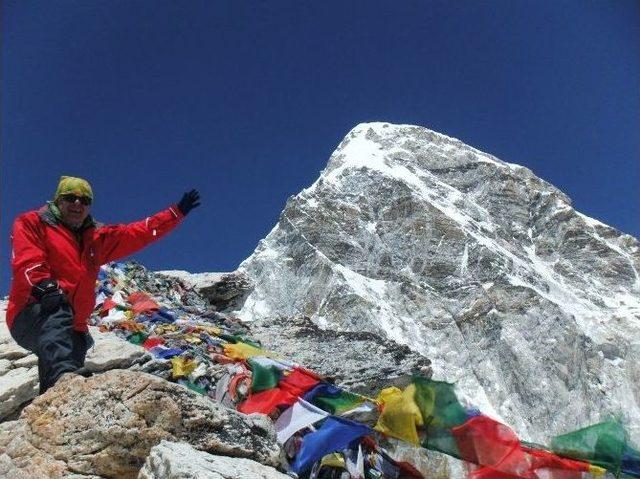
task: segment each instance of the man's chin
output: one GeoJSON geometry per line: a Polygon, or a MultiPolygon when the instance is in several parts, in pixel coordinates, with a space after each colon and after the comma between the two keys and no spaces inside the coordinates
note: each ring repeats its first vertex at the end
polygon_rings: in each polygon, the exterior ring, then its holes
{"type": "Polygon", "coordinates": [[[64,221],[67,225],[73,228],[78,228],[83,224],[84,220],[67,218],[64,221]]]}

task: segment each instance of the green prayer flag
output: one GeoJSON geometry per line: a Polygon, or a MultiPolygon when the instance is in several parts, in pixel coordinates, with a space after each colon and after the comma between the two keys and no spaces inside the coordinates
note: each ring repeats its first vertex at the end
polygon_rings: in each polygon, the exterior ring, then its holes
{"type": "Polygon", "coordinates": [[[416,387],[415,401],[419,408],[423,417],[426,426],[432,425],[439,428],[448,429],[461,425],[466,421],[467,415],[464,408],[459,402],[455,393],[453,384],[445,382],[432,380],[416,376],[412,380],[416,387]]]}
{"type": "Polygon", "coordinates": [[[218,336],[220,338],[230,343],[234,344],[238,342],[238,341],[242,339],[237,336],[232,335],[221,332],[218,336]]]}
{"type": "Polygon", "coordinates": [[[248,344],[257,348],[261,348],[262,347],[260,343],[249,339],[244,338],[240,335],[229,334],[222,332],[218,334],[218,337],[230,343],[237,344],[235,343],[242,342],[248,344]]]}
{"type": "Polygon", "coordinates": [[[323,410],[335,415],[339,415],[356,407],[365,400],[361,397],[350,392],[342,390],[337,396],[316,396],[313,401],[316,406],[323,410]]]}
{"type": "Polygon", "coordinates": [[[551,444],[552,451],[561,456],[587,461],[593,464],[604,468],[616,474],[620,471],[623,454],[628,447],[628,434],[618,421],[606,421],[553,438],[551,444]]]}
{"type": "Polygon", "coordinates": [[[143,343],[146,339],[147,335],[141,332],[139,332],[133,334],[127,338],[129,342],[139,345],[143,343]]]}
{"type": "Polygon", "coordinates": [[[203,395],[207,394],[206,388],[200,386],[190,381],[182,379],[182,380],[178,381],[180,385],[181,384],[189,388],[190,389],[195,391],[203,395]]]}
{"type": "Polygon", "coordinates": [[[459,402],[455,393],[453,384],[440,381],[436,381],[414,375],[413,382],[416,388],[414,399],[423,417],[426,435],[422,443],[423,447],[450,455],[457,458],[462,458],[455,439],[449,430],[464,423],[468,419],[464,408],[459,402]]]}
{"type": "Polygon", "coordinates": [[[266,390],[272,389],[276,387],[282,375],[282,373],[275,365],[265,366],[250,357],[247,361],[252,372],[252,384],[251,388],[253,393],[266,390]]]}
{"type": "Polygon", "coordinates": [[[458,459],[463,459],[458,448],[456,439],[454,438],[449,429],[445,429],[432,426],[426,428],[426,435],[421,446],[427,449],[444,453],[458,459]]]}

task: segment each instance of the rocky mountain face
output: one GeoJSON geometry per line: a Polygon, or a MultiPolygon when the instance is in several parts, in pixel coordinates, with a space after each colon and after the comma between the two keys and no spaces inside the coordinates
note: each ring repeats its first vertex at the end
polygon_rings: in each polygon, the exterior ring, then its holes
{"type": "Polygon", "coordinates": [[[258,322],[303,315],[324,331],[371,333],[400,343],[432,361],[434,378],[454,382],[469,401],[513,427],[522,438],[543,443],[550,437],[600,420],[611,414],[622,414],[636,442],[640,437],[640,335],[640,246],[637,240],[572,209],[570,198],[526,168],[505,162],[448,137],[421,127],[374,123],[357,125],[341,142],[317,182],[288,200],[277,225],[238,270],[255,286],[237,312],[243,320],[258,322]]]}

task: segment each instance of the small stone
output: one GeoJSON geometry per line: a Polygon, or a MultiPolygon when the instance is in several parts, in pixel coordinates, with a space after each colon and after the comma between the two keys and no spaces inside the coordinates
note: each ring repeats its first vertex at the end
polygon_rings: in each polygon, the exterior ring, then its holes
{"type": "Polygon", "coordinates": [[[14,360],[19,359],[31,354],[29,351],[21,347],[11,338],[0,339],[0,359],[5,359],[14,360]]]}
{"type": "Polygon", "coordinates": [[[12,368],[12,361],[11,361],[7,359],[0,359],[0,376],[4,375],[7,372],[12,368]]]}
{"type": "Polygon", "coordinates": [[[28,354],[30,355],[24,357],[17,360],[13,363],[13,367],[16,368],[25,367],[27,368],[38,365],[38,357],[34,354],[28,354]]]}
{"type": "Polygon", "coordinates": [[[37,395],[39,382],[37,368],[29,368],[21,367],[10,370],[0,377],[0,418],[3,418],[17,410],[20,405],[33,398],[37,395]]]}
{"type": "Polygon", "coordinates": [[[139,474],[138,479],[274,479],[290,479],[290,476],[283,474],[272,467],[266,466],[248,459],[221,456],[209,454],[198,450],[188,444],[164,441],[153,447],[144,465],[139,474]]]}

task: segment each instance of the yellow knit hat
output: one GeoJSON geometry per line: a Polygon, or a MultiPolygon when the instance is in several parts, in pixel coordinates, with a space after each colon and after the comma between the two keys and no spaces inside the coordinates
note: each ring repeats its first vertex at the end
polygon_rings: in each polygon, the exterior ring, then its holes
{"type": "Polygon", "coordinates": [[[89,182],[81,178],[66,176],[61,176],[60,181],[56,190],[54,200],[55,202],[61,195],[70,194],[74,194],[80,196],[85,196],[91,198],[93,201],[93,193],[89,182]]]}

